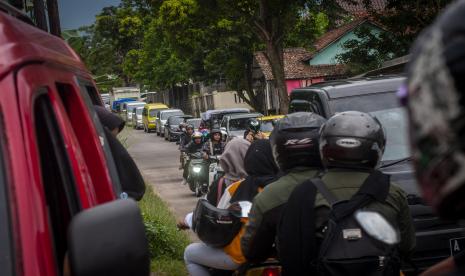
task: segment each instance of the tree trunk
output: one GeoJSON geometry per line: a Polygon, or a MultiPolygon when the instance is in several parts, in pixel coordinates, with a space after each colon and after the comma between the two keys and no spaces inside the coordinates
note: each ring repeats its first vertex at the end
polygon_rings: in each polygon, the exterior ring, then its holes
{"type": "Polygon", "coordinates": [[[44,3],[43,0],[33,0],[33,5],[35,21],[37,27],[47,32],[48,32],[48,28],[46,20],[45,9],[44,3]]]}
{"type": "Polygon", "coordinates": [[[271,41],[266,42],[266,54],[270,64],[274,78],[279,101],[279,108],[280,114],[287,114],[288,112],[289,100],[285,78],[284,65],[283,52],[282,48],[271,41]]]}
{"type": "Polygon", "coordinates": [[[59,12],[57,0],[47,0],[47,5],[48,15],[49,19],[50,33],[56,36],[61,37],[61,29],[59,16],[59,12]]]}

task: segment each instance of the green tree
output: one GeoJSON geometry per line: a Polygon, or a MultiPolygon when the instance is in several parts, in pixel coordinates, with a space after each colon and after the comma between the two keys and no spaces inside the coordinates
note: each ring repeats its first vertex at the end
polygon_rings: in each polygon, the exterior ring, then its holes
{"type": "MultiPolygon", "coordinates": [[[[373,19],[387,31],[378,35],[364,28],[356,30],[357,38],[348,41],[343,45],[347,52],[339,55],[338,58],[339,62],[348,64],[349,70],[354,74],[378,68],[383,62],[393,58],[399,57],[407,54],[412,43],[421,31],[430,24],[438,14],[451,0],[438,1],[434,0],[388,0],[385,9],[381,11],[372,8],[371,1],[363,0],[364,4],[373,19]]],[[[347,3],[352,0],[346,0],[347,3]]]]}

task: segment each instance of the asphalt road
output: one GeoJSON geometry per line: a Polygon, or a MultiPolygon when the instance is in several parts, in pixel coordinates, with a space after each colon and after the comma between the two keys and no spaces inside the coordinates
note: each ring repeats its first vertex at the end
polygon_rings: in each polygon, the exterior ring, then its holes
{"type": "MultiPolygon", "coordinates": [[[[155,192],[166,202],[178,220],[183,219],[186,214],[193,211],[197,201],[197,197],[190,190],[187,185],[182,185],[182,170],[179,170],[179,153],[178,146],[173,142],[168,142],[154,133],[146,133],[142,130],[132,130],[132,128],[126,132],[127,138],[126,142],[129,152],[137,164],[147,183],[154,188],[155,192]]],[[[191,240],[196,240],[196,236],[190,231],[191,240]]]]}

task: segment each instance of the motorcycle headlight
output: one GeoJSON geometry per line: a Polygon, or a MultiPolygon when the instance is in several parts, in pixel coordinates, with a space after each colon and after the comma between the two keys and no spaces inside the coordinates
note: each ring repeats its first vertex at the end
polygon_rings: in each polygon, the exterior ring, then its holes
{"type": "Polygon", "coordinates": [[[193,167],[193,172],[198,173],[201,171],[201,167],[193,167]]]}

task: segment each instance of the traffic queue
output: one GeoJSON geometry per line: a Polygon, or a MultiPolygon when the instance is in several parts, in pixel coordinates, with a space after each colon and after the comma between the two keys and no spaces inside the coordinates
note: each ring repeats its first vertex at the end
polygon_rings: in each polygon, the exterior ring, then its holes
{"type": "MultiPolygon", "coordinates": [[[[131,110],[133,126],[169,139],[172,134],[179,136],[180,160],[185,182],[200,198],[195,208],[178,223],[179,229],[192,229],[201,240],[186,247],[183,257],[190,275],[348,275],[465,275],[464,230],[459,221],[464,218],[463,195],[465,184],[463,76],[464,68],[465,31],[461,22],[465,14],[465,2],[457,1],[420,37],[413,48],[407,76],[385,76],[328,82],[294,90],[290,96],[289,114],[275,121],[268,139],[261,129],[260,114],[244,110],[211,110],[196,119],[161,104],[122,105],[131,110]],[[170,118],[180,116],[182,122],[172,125],[170,118]]],[[[150,262],[142,217],[136,202],[144,195],[145,186],[140,187],[127,179],[143,181],[133,160],[115,137],[125,125],[105,110],[92,77],[78,57],[64,41],[40,31],[22,13],[0,1],[0,100],[1,114],[0,127],[0,275],[149,275],[150,262]]]]}

